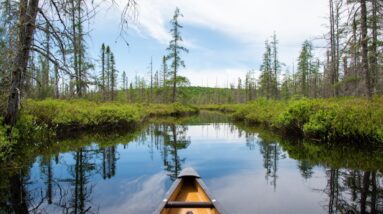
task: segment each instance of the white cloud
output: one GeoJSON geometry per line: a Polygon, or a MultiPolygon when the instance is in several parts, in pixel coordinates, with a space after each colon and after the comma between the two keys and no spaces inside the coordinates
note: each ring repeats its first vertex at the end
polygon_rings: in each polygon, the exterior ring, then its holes
{"type": "Polygon", "coordinates": [[[247,42],[262,42],[276,30],[281,41],[286,44],[290,41],[300,41],[320,35],[323,31],[322,23],[324,23],[327,10],[327,1],[309,0],[238,0],[234,2],[230,0],[169,0],[165,1],[151,0],[138,1],[139,7],[139,19],[142,26],[151,36],[161,42],[168,41],[169,37],[165,25],[172,16],[175,8],[179,7],[184,15],[182,23],[207,27],[227,34],[247,42]]]}
{"type": "MultiPolygon", "coordinates": [[[[307,39],[312,39],[321,35],[326,31],[325,27],[327,11],[327,1],[309,0],[241,0],[232,1],[227,0],[137,0],[138,6],[138,21],[132,23],[131,29],[139,33],[142,37],[151,38],[164,45],[168,44],[170,38],[168,24],[173,15],[175,8],[179,7],[184,16],[180,22],[185,26],[192,26],[206,28],[218,33],[222,33],[229,36],[235,40],[243,43],[243,47],[239,47],[235,52],[230,50],[208,50],[204,51],[196,38],[184,38],[184,45],[190,49],[189,57],[196,53],[199,57],[203,56],[204,61],[196,63],[191,60],[186,61],[188,69],[180,72],[191,80],[192,85],[204,85],[215,86],[217,81],[219,86],[225,86],[229,83],[236,82],[238,77],[244,77],[246,72],[251,69],[259,69],[259,62],[262,58],[264,40],[269,39],[273,32],[277,33],[279,44],[279,52],[280,60],[289,66],[296,60],[303,41],[307,39]],[[222,70],[216,68],[224,66],[218,64],[221,57],[217,60],[217,56],[222,56],[223,63],[230,59],[230,64],[228,68],[222,70]],[[250,60],[257,62],[250,65],[243,65],[250,60]],[[234,53],[235,57],[224,57],[234,53]],[[195,48],[200,48],[198,54],[195,48]]],[[[106,25],[110,25],[112,17],[117,17],[121,13],[112,10],[107,16],[101,18],[106,25]]],[[[125,4],[126,0],[117,0],[121,6],[125,4]]],[[[114,18],[114,24],[119,20],[114,18]]]]}
{"type": "MultiPolygon", "coordinates": [[[[326,22],[325,17],[327,13],[327,1],[309,0],[238,0],[234,2],[230,0],[168,0],[164,1],[152,0],[143,0],[138,2],[139,6],[139,16],[140,24],[138,28],[145,32],[151,37],[163,44],[167,44],[170,38],[166,25],[172,16],[176,7],[179,7],[184,16],[181,21],[184,24],[198,26],[208,28],[219,33],[223,33],[247,44],[249,49],[256,50],[257,54],[254,58],[260,60],[262,56],[264,40],[269,39],[273,32],[276,31],[280,44],[280,59],[289,65],[296,59],[302,43],[307,39],[312,39],[321,35],[325,32],[323,24],[326,22]]],[[[189,38],[185,38],[185,45],[189,48],[197,47],[196,42],[191,42],[189,38]]]]}

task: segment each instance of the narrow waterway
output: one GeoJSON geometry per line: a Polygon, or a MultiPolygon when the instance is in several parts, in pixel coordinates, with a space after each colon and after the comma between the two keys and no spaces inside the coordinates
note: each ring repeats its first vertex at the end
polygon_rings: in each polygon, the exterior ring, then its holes
{"type": "Polygon", "coordinates": [[[383,213],[383,153],[375,150],[364,150],[335,146],[324,146],[299,140],[288,140],[265,130],[240,124],[232,124],[223,114],[203,112],[198,116],[178,119],[159,119],[151,122],[134,132],[122,132],[107,134],[86,134],[69,139],[54,141],[49,148],[36,150],[26,158],[4,167],[0,168],[0,213],[138,213],[151,213],[157,208],[165,193],[182,168],[190,166],[197,170],[211,191],[229,213],[357,213],[362,212],[383,213]]]}

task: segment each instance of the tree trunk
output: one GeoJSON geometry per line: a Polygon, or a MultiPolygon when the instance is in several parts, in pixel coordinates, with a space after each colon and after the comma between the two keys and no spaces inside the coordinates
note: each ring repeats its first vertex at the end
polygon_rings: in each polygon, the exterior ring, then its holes
{"type": "Polygon", "coordinates": [[[55,98],[58,99],[59,97],[59,75],[58,66],[56,63],[54,67],[55,71],[55,98]]]}
{"type": "Polygon", "coordinates": [[[11,81],[10,94],[8,98],[8,105],[5,119],[5,123],[12,127],[15,125],[18,118],[20,108],[21,90],[22,86],[28,62],[30,49],[34,33],[36,17],[37,16],[39,0],[20,0],[19,19],[18,34],[18,42],[16,51],[16,55],[12,63],[17,67],[13,68],[11,81]]]}
{"type": "Polygon", "coordinates": [[[173,81],[173,86],[172,101],[174,104],[176,101],[176,87],[177,71],[177,61],[176,63],[177,57],[177,52],[175,49],[175,61],[173,81]]]}
{"type": "Polygon", "coordinates": [[[367,11],[366,0],[360,0],[361,14],[361,37],[362,37],[361,41],[362,53],[362,70],[365,76],[366,88],[367,97],[370,99],[372,98],[372,92],[370,75],[368,61],[368,46],[367,17],[367,11]]]}
{"type": "Polygon", "coordinates": [[[371,47],[370,62],[371,68],[372,80],[371,85],[372,89],[376,90],[377,85],[378,81],[378,49],[377,51],[378,43],[378,0],[372,0],[372,24],[371,22],[372,28],[372,42],[371,47]]]}

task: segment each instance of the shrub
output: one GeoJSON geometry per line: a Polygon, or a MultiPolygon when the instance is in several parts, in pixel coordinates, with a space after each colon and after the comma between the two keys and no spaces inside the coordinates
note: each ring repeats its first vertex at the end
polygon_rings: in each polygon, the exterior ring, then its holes
{"type": "Polygon", "coordinates": [[[259,124],[291,132],[290,131],[304,135],[309,138],[318,139],[325,141],[333,141],[342,140],[361,142],[383,142],[383,97],[375,97],[372,101],[362,98],[342,98],[320,99],[296,99],[286,102],[261,99],[247,104],[235,105],[211,106],[208,108],[215,110],[231,109],[234,113],[232,113],[233,119],[259,124]]]}

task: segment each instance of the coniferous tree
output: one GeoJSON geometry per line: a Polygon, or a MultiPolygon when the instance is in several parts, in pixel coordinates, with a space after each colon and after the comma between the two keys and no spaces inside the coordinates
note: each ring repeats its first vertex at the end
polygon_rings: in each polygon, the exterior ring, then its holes
{"type": "Polygon", "coordinates": [[[172,38],[167,49],[169,52],[168,56],[167,54],[167,59],[172,61],[171,62],[171,66],[170,64],[172,75],[172,80],[171,78],[172,86],[172,102],[176,102],[177,94],[177,81],[179,81],[178,74],[180,68],[185,66],[184,62],[181,58],[181,52],[185,52],[188,53],[188,49],[187,49],[181,45],[183,44],[181,44],[183,40],[181,36],[180,31],[182,28],[178,20],[182,15],[179,10],[180,9],[176,8],[173,18],[171,21],[172,28],[170,31],[172,38]]]}
{"type": "Polygon", "coordinates": [[[298,60],[298,71],[300,90],[301,95],[308,97],[309,93],[308,91],[309,87],[308,82],[309,75],[311,71],[312,67],[312,61],[313,56],[312,51],[312,43],[306,40],[303,44],[302,47],[298,60]]]}
{"type": "Polygon", "coordinates": [[[110,80],[111,74],[111,59],[110,61],[111,55],[111,51],[109,46],[107,46],[106,49],[105,53],[106,59],[106,67],[105,71],[106,75],[106,92],[108,100],[110,98],[109,93],[110,93],[111,79],[110,80]]]}
{"type": "Polygon", "coordinates": [[[278,57],[278,45],[279,41],[277,39],[276,33],[274,32],[271,43],[272,59],[272,68],[273,72],[271,81],[272,87],[272,93],[274,98],[277,98],[278,96],[278,76],[280,72],[281,66],[281,64],[278,57]]]}
{"type": "Polygon", "coordinates": [[[105,59],[106,49],[104,43],[103,43],[101,47],[101,87],[103,99],[105,100],[106,93],[105,84],[105,63],[106,65],[105,59]]]}
{"type": "Polygon", "coordinates": [[[263,57],[263,62],[260,69],[261,71],[261,75],[259,79],[259,90],[260,94],[268,99],[272,97],[273,74],[272,56],[272,52],[271,47],[268,41],[265,41],[265,51],[263,57]]]}
{"type": "Polygon", "coordinates": [[[115,67],[115,62],[114,55],[111,51],[110,56],[110,72],[109,70],[110,78],[110,86],[111,96],[111,100],[114,101],[115,95],[115,93],[117,73],[118,72],[115,67]]]}

